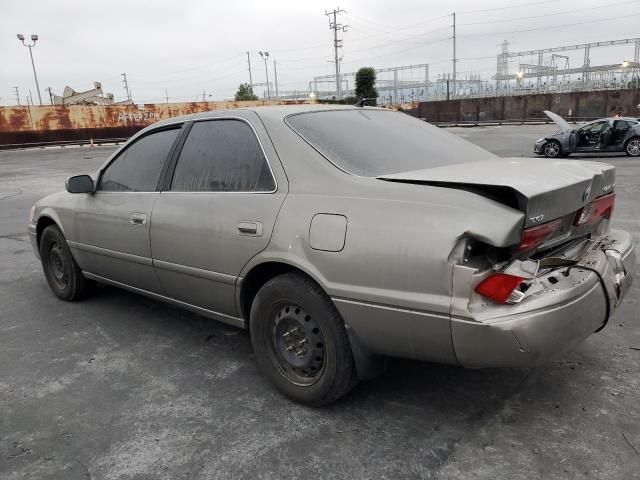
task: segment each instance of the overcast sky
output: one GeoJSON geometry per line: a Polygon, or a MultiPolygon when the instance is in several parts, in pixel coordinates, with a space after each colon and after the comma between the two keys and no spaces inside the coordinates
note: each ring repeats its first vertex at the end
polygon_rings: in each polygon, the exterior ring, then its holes
{"type": "MultiPolygon", "coordinates": [[[[125,96],[120,74],[126,71],[134,98],[138,103],[165,101],[165,88],[171,101],[191,101],[204,91],[214,99],[231,98],[239,83],[249,81],[246,52],[250,50],[254,83],[265,81],[264,65],[257,51],[270,51],[269,74],[273,80],[273,60],[277,61],[279,90],[306,90],[313,76],[333,73],[332,38],[324,11],[339,6],[347,11],[338,20],[349,27],[341,36],[344,40],[342,71],[351,72],[362,66],[386,67],[423,63],[431,63],[431,79],[451,71],[451,13],[455,10],[457,17],[459,75],[479,74],[488,79],[495,71],[495,56],[506,38],[514,51],[640,36],[640,0],[546,0],[451,0],[447,1],[405,0],[346,0],[338,3],[318,0],[225,1],[183,0],[115,0],[107,1],[73,0],[0,0],[0,104],[14,104],[13,86],[18,86],[24,99],[30,88],[38,102],[27,48],[22,46],[15,33],[38,34],[40,38],[33,51],[44,102],[48,102],[47,86],[60,95],[66,84],[79,91],[92,88],[93,81],[101,81],[105,90],[121,101],[125,96]]],[[[596,49],[592,53],[592,64],[616,63],[633,57],[633,45],[625,47],[596,49]]],[[[572,54],[571,67],[582,65],[582,55],[572,54]]]]}

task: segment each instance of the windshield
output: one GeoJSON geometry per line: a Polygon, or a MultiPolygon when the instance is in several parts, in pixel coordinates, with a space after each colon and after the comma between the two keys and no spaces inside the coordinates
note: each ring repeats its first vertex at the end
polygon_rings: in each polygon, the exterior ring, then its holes
{"type": "Polygon", "coordinates": [[[326,110],[292,115],[286,119],[289,126],[337,167],[353,175],[372,177],[494,158],[493,154],[441,129],[403,113],[390,111],[361,109],[349,110],[326,110]]]}

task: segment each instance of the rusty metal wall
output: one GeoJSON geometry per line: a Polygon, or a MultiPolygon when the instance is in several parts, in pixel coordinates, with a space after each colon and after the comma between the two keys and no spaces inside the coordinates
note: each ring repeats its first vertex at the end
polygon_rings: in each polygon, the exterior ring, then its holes
{"type": "Polygon", "coordinates": [[[625,116],[640,117],[640,112],[636,107],[640,102],[640,89],[625,89],[623,90],[611,90],[530,95],[449,100],[445,101],[421,102],[415,114],[431,122],[466,122],[525,120],[546,120],[543,110],[550,110],[568,119],[583,120],[611,116],[620,112],[625,116]]]}
{"type": "Polygon", "coordinates": [[[141,107],[134,105],[65,105],[43,106],[0,107],[0,145],[76,140],[84,140],[104,138],[120,138],[130,136],[142,128],[159,120],[194,113],[215,110],[288,103],[292,102],[242,101],[244,102],[200,102],[156,104],[146,104],[141,107]]]}

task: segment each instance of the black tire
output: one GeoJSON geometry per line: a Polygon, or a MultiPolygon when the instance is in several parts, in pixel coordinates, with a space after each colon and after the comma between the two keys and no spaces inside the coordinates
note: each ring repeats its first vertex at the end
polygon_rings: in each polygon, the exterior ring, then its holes
{"type": "Polygon", "coordinates": [[[44,273],[50,288],[56,296],[66,301],[73,301],[81,299],[88,294],[91,288],[91,281],[84,277],[79,267],[73,258],[64,236],[58,227],[54,225],[47,226],[41,236],[39,250],[44,273]]]}
{"type": "Polygon", "coordinates": [[[636,157],[640,156],[640,137],[633,137],[625,143],[625,153],[629,156],[636,157]]]}
{"type": "Polygon", "coordinates": [[[288,273],[270,279],[258,292],[252,304],[250,315],[250,327],[251,339],[259,367],[284,395],[297,402],[309,405],[318,406],[330,404],[349,392],[359,381],[345,325],[333,302],[313,280],[300,273],[288,273]]]}
{"type": "Polygon", "coordinates": [[[558,158],[563,155],[561,146],[559,142],[555,140],[550,140],[543,145],[543,150],[545,157],[550,158],[558,158]]]}

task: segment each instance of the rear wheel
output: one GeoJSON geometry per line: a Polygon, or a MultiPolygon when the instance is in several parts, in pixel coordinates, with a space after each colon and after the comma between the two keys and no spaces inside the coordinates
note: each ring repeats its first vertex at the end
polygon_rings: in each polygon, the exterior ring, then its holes
{"type": "Polygon", "coordinates": [[[252,305],[250,316],[251,339],[259,366],[283,394],[300,403],[319,406],[331,403],[349,392],[357,382],[357,373],[344,322],[329,297],[315,282],[300,273],[288,273],[271,279],[259,291],[252,305]]]}
{"type": "Polygon", "coordinates": [[[543,148],[544,154],[547,158],[557,158],[562,155],[562,151],[560,143],[554,140],[550,140],[545,144],[543,148]]]}
{"type": "Polygon", "coordinates": [[[633,138],[632,138],[626,143],[625,148],[625,153],[630,156],[636,157],[640,156],[640,137],[635,137],[633,138]]]}
{"type": "Polygon", "coordinates": [[[45,276],[50,287],[54,294],[63,300],[72,301],[78,300],[87,294],[91,286],[90,281],[83,276],[79,267],[73,258],[70,250],[62,233],[58,227],[54,225],[49,225],[43,232],[41,237],[39,250],[42,264],[45,276]]]}

